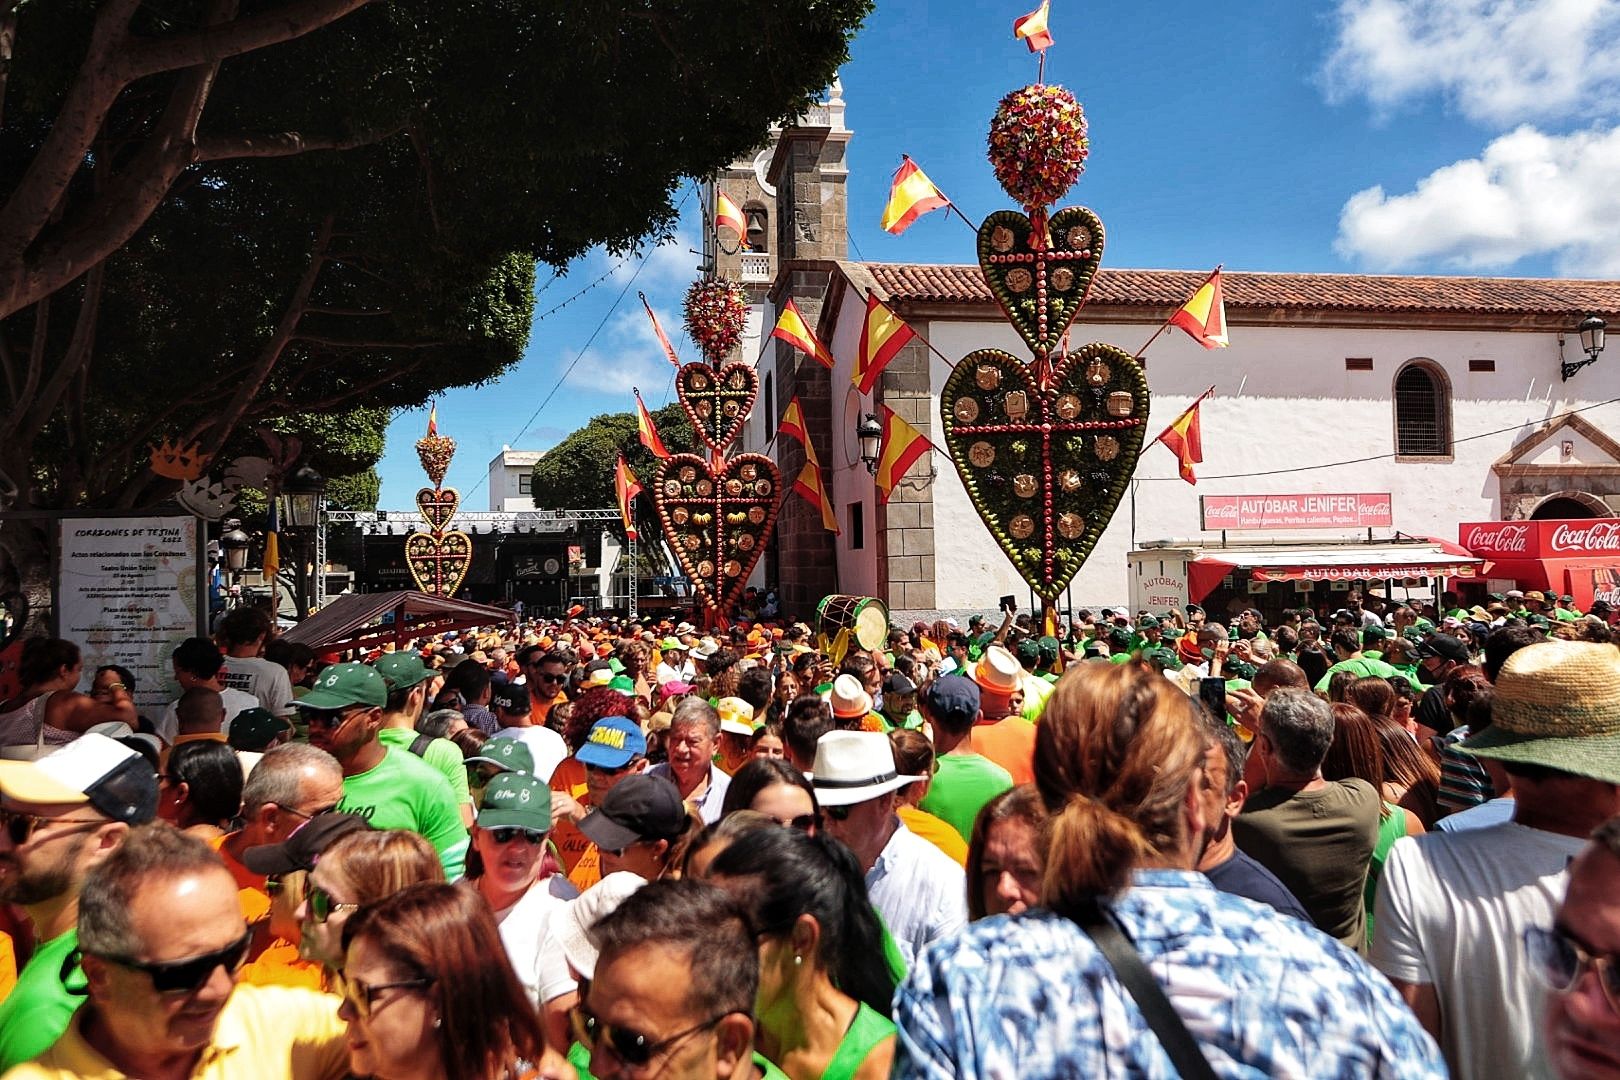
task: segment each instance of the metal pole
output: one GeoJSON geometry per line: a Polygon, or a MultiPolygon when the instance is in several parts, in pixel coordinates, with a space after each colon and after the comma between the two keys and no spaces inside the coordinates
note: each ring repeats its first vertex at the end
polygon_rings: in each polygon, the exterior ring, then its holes
{"type": "Polygon", "coordinates": [[[317,503],[317,517],[315,541],[315,578],[312,601],[312,609],[318,611],[325,607],[327,585],[326,576],[327,550],[326,511],[324,496],[317,503]]]}
{"type": "Polygon", "coordinates": [[[637,534],[633,530],[628,538],[628,618],[634,622],[638,617],[638,586],[637,555],[638,547],[637,534]]]}

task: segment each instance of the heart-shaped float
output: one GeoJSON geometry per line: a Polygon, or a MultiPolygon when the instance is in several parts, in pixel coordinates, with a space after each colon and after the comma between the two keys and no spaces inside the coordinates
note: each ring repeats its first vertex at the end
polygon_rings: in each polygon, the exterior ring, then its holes
{"type": "Polygon", "coordinates": [[[416,504],[422,516],[435,532],[443,531],[459,508],[459,492],[453,488],[429,488],[423,487],[416,495],[416,504]]]}
{"type": "Polygon", "coordinates": [[[717,453],[721,453],[740,433],[757,397],[760,379],[754,368],[742,363],[732,363],[717,369],[701,362],[682,366],[677,374],[676,387],[680,403],[691,421],[699,439],[717,453]]]}
{"type": "Polygon", "coordinates": [[[1077,351],[1054,358],[1046,387],[1037,386],[1030,370],[1012,355],[999,350],[976,350],[956,365],[942,390],[941,411],[947,449],[976,508],[1021,576],[1045,600],[1054,602],[1086,560],[1125,493],[1143,443],[1150,395],[1143,371],[1132,356],[1116,346],[1092,342],[1077,351]]]}
{"type": "Polygon", "coordinates": [[[405,550],[408,568],[420,591],[447,597],[453,595],[463,582],[470,568],[472,541],[465,532],[453,531],[436,536],[428,533],[414,533],[407,537],[405,550]]]}
{"type": "Polygon", "coordinates": [[[759,454],[741,454],[715,467],[696,454],[682,453],[659,462],[653,487],[654,499],[665,535],[699,598],[710,608],[723,614],[732,608],[766,547],[776,521],[782,490],[780,473],[773,461],[759,454]]]}
{"type": "Polygon", "coordinates": [[[1049,216],[1045,232],[1037,234],[1028,216],[1013,210],[996,211],[987,217],[978,230],[978,258],[988,286],[1011,323],[1039,358],[1052,354],[1083,304],[1102,257],[1104,233],[1100,219],[1086,207],[1067,207],[1049,216]]]}

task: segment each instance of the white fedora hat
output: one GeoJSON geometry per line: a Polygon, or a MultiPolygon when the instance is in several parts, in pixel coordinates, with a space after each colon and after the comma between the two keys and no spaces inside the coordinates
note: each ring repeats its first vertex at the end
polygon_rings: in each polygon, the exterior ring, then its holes
{"type": "Polygon", "coordinates": [[[925,778],[920,776],[898,774],[891,744],[887,736],[878,732],[852,731],[833,731],[825,734],[818,740],[811,779],[821,806],[846,806],[870,800],[925,778]]]}
{"type": "Polygon", "coordinates": [[[1022,666],[1011,652],[999,645],[990,645],[972,670],[972,678],[982,689],[995,694],[1009,695],[1022,686],[1022,666]]]}
{"type": "Polygon", "coordinates": [[[828,699],[835,717],[844,718],[864,717],[872,711],[873,701],[870,695],[865,691],[861,681],[853,675],[845,673],[836,677],[832,684],[828,699]]]}

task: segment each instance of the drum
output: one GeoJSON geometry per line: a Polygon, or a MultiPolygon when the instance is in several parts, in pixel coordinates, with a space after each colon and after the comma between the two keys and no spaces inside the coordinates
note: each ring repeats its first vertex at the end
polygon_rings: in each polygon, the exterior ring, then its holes
{"type": "Polygon", "coordinates": [[[820,602],[817,611],[817,631],[829,640],[835,639],[840,630],[848,630],[855,643],[863,650],[878,650],[884,648],[889,628],[889,612],[884,602],[876,598],[846,595],[829,595],[820,602]]]}

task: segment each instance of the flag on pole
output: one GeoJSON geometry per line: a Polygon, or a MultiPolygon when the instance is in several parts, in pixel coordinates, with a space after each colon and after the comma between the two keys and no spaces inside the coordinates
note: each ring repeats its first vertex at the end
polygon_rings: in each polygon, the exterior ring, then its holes
{"type": "Polygon", "coordinates": [[[681,365],[674,348],[647,300],[644,293],[638,293],[651,322],[656,335],[669,361],[679,369],[681,365]]]}
{"type": "Polygon", "coordinates": [[[427,435],[431,436],[437,434],[436,414],[436,401],[430,407],[430,412],[427,427],[427,435]]]}
{"type": "Polygon", "coordinates": [[[671,456],[661,439],[653,420],[639,394],[639,390],[635,390],[639,441],[658,459],[666,459],[671,456]]]}
{"type": "Polygon", "coordinates": [[[873,294],[868,294],[866,315],[862,326],[859,349],[852,381],[862,394],[870,393],[881,371],[915,335],[908,325],[897,316],[873,294]]]}
{"type": "Polygon", "coordinates": [[[902,163],[892,179],[890,196],[882,217],[881,228],[898,236],[919,217],[935,209],[949,205],[950,201],[939,190],[909,156],[903,155],[902,163]]]}
{"type": "MultiPolygon", "coordinates": [[[[270,497],[264,553],[262,561],[262,576],[267,581],[272,581],[279,571],[280,564],[279,555],[279,523],[276,497],[270,497]]],[[[436,433],[433,411],[430,410],[429,433],[436,433]]]]}
{"type": "Polygon", "coordinates": [[[1015,20],[1013,27],[1015,38],[1024,40],[1030,52],[1043,51],[1054,43],[1048,27],[1049,0],[1044,0],[1038,9],[1015,20]]]}
{"type": "Polygon", "coordinates": [[[1183,306],[1170,316],[1169,323],[1180,328],[1206,349],[1223,348],[1229,346],[1220,273],[1218,266],[1206,281],[1183,306]]]}
{"type": "Polygon", "coordinates": [[[615,468],[615,488],[622,519],[628,540],[638,540],[638,532],[634,523],[633,500],[642,492],[642,487],[628,466],[622,454],[617,457],[615,468]]]}
{"type": "Polygon", "coordinates": [[[788,298],[770,336],[784,341],[831,370],[834,365],[833,356],[824,344],[820,342],[803,317],[792,298],[788,298]]]}
{"type": "Polygon", "coordinates": [[[1201,395],[1165,429],[1155,441],[1162,442],[1178,456],[1180,477],[1190,484],[1197,485],[1194,465],[1202,462],[1200,408],[1202,401],[1213,393],[1216,387],[1212,386],[1201,395]]]}
{"type": "Polygon", "coordinates": [[[779,425],[779,434],[793,437],[803,445],[807,458],[811,461],[817,460],[813,446],[809,437],[802,408],[798,398],[794,396],[790,401],[779,425]]]}
{"type": "Polygon", "coordinates": [[[746,243],[747,229],[746,219],[743,213],[725,193],[716,188],[715,228],[717,232],[722,227],[731,229],[736,233],[740,241],[746,243]]]}
{"type": "Polygon", "coordinates": [[[886,503],[892,491],[915,461],[933,447],[927,438],[897,415],[892,409],[885,404],[882,408],[883,431],[880,455],[875,475],[880,503],[886,503]]]}
{"type": "Polygon", "coordinates": [[[823,527],[837,535],[840,531],[832,506],[823,486],[819,465],[806,442],[808,459],[793,487],[794,491],[802,496],[820,511],[823,527]]]}

